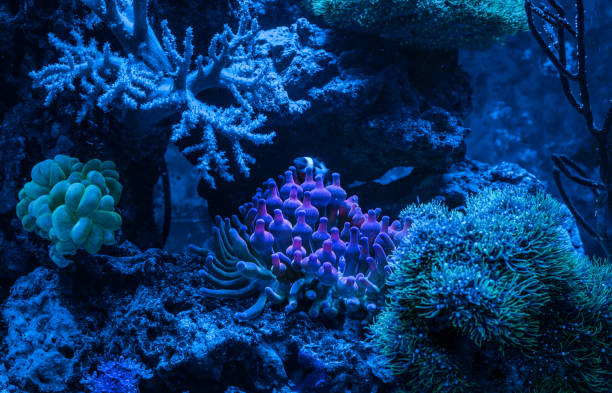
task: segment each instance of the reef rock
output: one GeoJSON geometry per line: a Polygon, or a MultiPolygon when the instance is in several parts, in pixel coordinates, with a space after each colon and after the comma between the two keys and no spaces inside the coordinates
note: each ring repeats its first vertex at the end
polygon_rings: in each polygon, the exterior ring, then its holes
{"type": "MultiPolygon", "coordinates": [[[[462,124],[461,118],[470,106],[470,90],[467,77],[458,67],[456,53],[419,51],[369,37],[355,34],[348,35],[322,28],[304,18],[298,13],[294,22],[289,26],[274,27],[260,32],[257,42],[259,49],[272,58],[291,98],[308,100],[310,107],[298,118],[281,113],[270,114],[268,124],[277,134],[272,145],[259,147],[254,153],[257,161],[250,178],[219,185],[218,190],[212,190],[202,183],[199,191],[209,202],[211,212],[226,215],[234,213],[233,202],[224,197],[229,192],[245,195],[271,173],[292,163],[296,157],[305,156],[318,158],[334,171],[342,172],[347,184],[353,183],[367,187],[360,193],[370,193],[368,188],[377,189],[375,181],[394,167],[413,167],[415,173],[426,171],[430,174],[442,173],[465,157],[465,138],[468,131],[462,124]]],[[[409,200],[396,193],[396,197],[405,205],[409,200]]],[[[423,179],[413,176],[413,186],[423,179]]]]}
{"type": "Polygon", "coordinates": [[[9,297],[2,308],[2,318],[7,328],[7,333],[2,344],[4,355],[0,361],[7,369],[8,380],[24,391],[57,392],[66,391],[71,380],[78,376],[79,367],[84,348],[83,335],[70,311],[63,304],[58,273],[43,267],[39,267],[29,274],[18,279],[11,289],[9,297]]]}
{"type": "Polygon", "coordinates": [[[78,393],[87,391],[102,359],[133,359],[149,370],[137,385],[141,393],[164,392],[295,392],[389,392],[392,385],[379,373],[375,357],[364,341],[357,322],[355,328],[332,329],[312,320],[304,313],[287,314],[276,308],[269,308],[257,319],[244,322],[234,319],[232,315],[245,307],[242,302],[212,300],[199,295],[204,282],[198,272],[204,262],[202,258],[170,254],[154,248],[142,253],[126,242],[112,251],[116,256],[103,255],[93,256],[82,253],[79,263],[62,270],[39,268],[16,282],[1,312],[9,331],[2,348],[11,348],[0,360],[8,369],[8,391],[51,392],[68,391],[78,393]]]}

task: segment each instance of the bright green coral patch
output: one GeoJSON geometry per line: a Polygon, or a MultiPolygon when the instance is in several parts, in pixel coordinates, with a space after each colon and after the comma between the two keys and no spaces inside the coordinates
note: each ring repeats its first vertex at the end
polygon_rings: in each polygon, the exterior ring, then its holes
{"type": "Polygon", "coordinates": [[[405,390],[411,392],[610,392],[612,380],[612,268],[578,255],[573,250],[566,227],[570,215],[564,206],[545,194],[531,195],[519,188],[508,188],[501,190],[486,190],[470,198],[463,210],[450,210],[439,202],[409,206],[402,214],[414,222],[391,258],[392,272],[388,281],[388,303],[371,328],[371,340],[384,359],[389,370],[405,383],[405,390]]]}
{"type": "Polygon", "coordinates": [[[305,0],[313,11],[331,25],[348,30],[364,32],[425,49],[485,48],[509,35],[528,30],[527,22],[522,0],[305,0]]]}
{"type": "Polygon", "coordinates": [[[63,256],[74,254],[81,248],[92,254],[97,253],[103,245],[115,244],[115,233],[121,226],[121,216],[114,210],[121,196],[122,188],[115,164],[111,161],[91,160],[84,164],[75,158],[64,155],[58,155],[53,159],[48,159],[35,165],[31,172],[32,180],[25,184],[19,195],[20,200],[16,208],[16,213],[26,231],[32,231],[44,238],[51,240],[53,244],[50,250],[50,256],[57,265],[64,267],[71,262],[63,256]]]}

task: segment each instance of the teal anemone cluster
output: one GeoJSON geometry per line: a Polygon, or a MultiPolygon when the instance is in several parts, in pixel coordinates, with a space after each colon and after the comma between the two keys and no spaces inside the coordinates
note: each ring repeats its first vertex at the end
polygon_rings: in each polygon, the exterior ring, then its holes
{"type": "Polygon", "coordinates": [[[16,208],[17,215],[26,231],[35,233],[53,243],[50,249],[50,257],[59,267],[66,267],[71,261],[63,255],[74,255],[80,248],[91,254],[97,253],[103,245],[115,244],[115,232],[119,230],[122,220],[115,208],[120,198],[122,190],[115,164],[111,161],[103,161],[94,158],[84,164],[75,158],[64,155],[57,155],[52,159],[48,159],[35,165],[31,172],[31,179],[19,193],[19,202],[16,208]]]}
{"type": "Polygon", "coordinates": [[[241,206],[242,220],[235,215],[230,219],[217,218],[217,225],[214,229],[215,239],[212,252],[207,253],[206,268],[200,272],[209,284],[201,289],[204,295],[222,298],[257,298],[252,307],[235,315],[239,319],[250,319],[259,316],[267,302],[280,305],[288,312],[307,311],[311,318],[331,319],[345,316],[355,320],[368,321],[383,306],[386,281],[389,270],[386,255],[395,250],[394,242],[404,234],[399,222],[389,223],[389,216],[381,216],[380,208],[363,213],[356,196],[349,197],[340,184],[340,174],[334,173],[327,186],[322,175],[313,176],[313,168],[307,168],[302,182],[298,180],[299,174],[292,168],[283,176],[280,190],[273,179],[267,180],[265,189],[258,189],[252,201],[241,206]]]}
{"type": "Polygon", "coordinates": [[[612,267],[575,254],[564,223],[571,217],[564,206],[545,194],[531,195],[518,187],[500,190],[487,190],[468,198],[466,209],[451,211],[438,202],[410,206],[401,214],[414,220],[404,240],[390,259],[392,271],[388,281],[388,304],[371,327],[371,340],[390,372],[403,382],[405,392],[610,392],[612,388],[612,267]]]}

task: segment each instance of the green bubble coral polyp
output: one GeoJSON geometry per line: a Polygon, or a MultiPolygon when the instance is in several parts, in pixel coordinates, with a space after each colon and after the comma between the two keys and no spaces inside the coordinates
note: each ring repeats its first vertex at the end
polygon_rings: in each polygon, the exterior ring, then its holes
{"type": "Polygon", "coordinates": [[[66,267],[71,261],[63,255],[73,255],[81,248],[91,254],[97,253],[103,245],[111,245],[115,243],[115,233],[121,226],[121,217],[115,210],[123,189],[115,165],[112,161],[90,160],[84,164],[75,158],[64,155],[57,155],[52,159],[48,159],[35,165],[31,172],[31,179],[19,193],[19,202],[16,208],[17,215],[26,231],[35,233],[53,243],[50,249],[50,257],[59,267],[66,267]]]}

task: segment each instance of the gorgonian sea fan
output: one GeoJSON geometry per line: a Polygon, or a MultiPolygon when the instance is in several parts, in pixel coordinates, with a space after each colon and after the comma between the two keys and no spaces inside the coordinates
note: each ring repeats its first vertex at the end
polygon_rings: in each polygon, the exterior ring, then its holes
{"type": "MultiPolygon", "coordinates": [[[[306,308],[313,319],[322,316],[330,319],[343,314],[354,319],[369,320],[384,301],[384,289],[387,276],[390,272],[386,256],[395,249],[395,242],[405,235],[409,222],[402,228],[398,220],[391,224],[388,216],[380,217],[381,209],[370,210],[364,215],[355,196],[347,197],[346,191],[340,186],[340,174],[333,173],[331,183],[325,186],[323,174],[313,178],[313,168],[307,168],[301,185],[294,180],[299,176],[292,166],[280,180],[285,183],[279,188],[272,178],[265,183],[266,189],[258,188],[252,201],[239,207],[243,220],[234,215],[230,218],[216,217],[214,246],[212,252],[207,252],[206,267],[199,273],[216,288],[204,287],[200,290],[204,295],[222,298],[242,298],[257,296],[256,302],[245,311],[236,313],[237,319],[250,319],[260,315],[268,301],[285,306],[287,313],[306,308]]],[[[206,252],[194,246],[195,251],[206,252]]]]}

